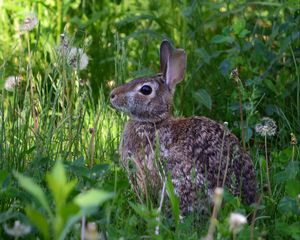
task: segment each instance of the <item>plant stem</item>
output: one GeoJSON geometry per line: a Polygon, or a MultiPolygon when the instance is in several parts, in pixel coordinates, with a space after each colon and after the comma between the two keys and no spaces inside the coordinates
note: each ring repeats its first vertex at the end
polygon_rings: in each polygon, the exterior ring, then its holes
{"type": "Polygon", "coordinates": [[[241,132],[242,144],[244,149],[246,149],[245,142],[244,122],[243,117],[243,109],[242,94],[239,86],[238,86],[239,102],[240,118],[241,132]]]}
{"type": "Polygon", "coordinates": [[[269,195],[272,196],[271,186],[270,184],[269,169],[268,159],[267,146],[267,135],[265,135],[265,153],[266,167],[266,171],[267,183],[269,195]]]}
{"type": "Polygon", "coordinates": [[[250,240],[253,240],[254,238],[254,232],[255,220],[258,209],[260,204],[263,197],[263,193],[261,193],[259,198],[256,204],[256,206],[253,214],[252,217],[250,228],[250,240]]]}

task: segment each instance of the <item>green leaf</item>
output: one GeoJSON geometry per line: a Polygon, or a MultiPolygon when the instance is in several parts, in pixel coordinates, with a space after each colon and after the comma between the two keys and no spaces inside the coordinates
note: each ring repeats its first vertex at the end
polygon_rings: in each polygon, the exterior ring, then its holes
{"type": "Polygon", "coordinates": [[[295,179],[297,175],[298,174],[300,169],[299,168],[299,162],[297,161],[290,161],[287,167],[286,166],[286,170],[288,177],[288,179],[295,179]]]}
{"type": "Polygon", "coordinates": [[[235,20],[233,24],[232,28],[234,32],[234,33],[238,35],[239,34],[245,29],[246,25],[245,19],[243,18],[239,18],[235,20]]]}
{"type": "Polygon", "coordinates": [[[294,197],[298,196],[298,195],[300,192],[300,184],[299,180],[293,179],[288,181],[287,180],[285,187],[285,191],[287,194],[289,196],[294,198],[294,197]]]}
{"type": "Polygon", "coordinates": [[[211,110],[212,106],[212,101],[210,96],[208,92],[204,89],[201,89],[195,93],[196,99],[200,104],[202,104],[210,110],[211,110]]]}
{"type": "Polygon", "coordinates": [[[298,205],[295,199],[288,197],[283,197],[280,201],[278,205],[278,210],[283,214],[288,214],[286,213],[295,214],[298,210],[298,205]]]}
{"type": "Polygon", "coordinates": [[[65,220],[64,223],[64,227],[60,232],[58,239],[66,239],[66,236],[67,234],[70,230],[73,225],[74,224],[85,214],[82,210],[81,212],[79,208],[76,204],[72,203],[68,203],[63,210],[62,214],[65,220]]]}
{"type": "Polygon", "coordinates": [[[46,218],[40,212],[34,208],[30,206],[28,206],[25,208],[26,214],[27,216],[30,220],[36,227],[40,232],[43,235],[44,239],[49,239],[49,225],[46,218]]]}
{"type": "Polygon", "coordinates": [[[76,185],[78,181],[74,180],[67,182],[67,180],[65,172],[63,165],[61,161],[57,161],[51,172],[46,176],[47,181],[49,188],[51,191],[55,200],[56,208],[58,212],[60,212],[66,202],[69,195],[76,185]]]}
{"type": "Polygon", "coordinates": [[[166,185],[166,187],[167,193],[171,202],[171,204],[172,212],[176,227],[176,229],[178,228],[180,217],[179,219],[180,214],[179,201],[178,197],[175,195],[174,188],[172,182],[171,177],[169,174],[168,179],[166,185]]]}
{"type": "Polygon", "coordinates": [[[275,228],[276,234],[282,236],[280,237],[285,237],[285,239],[291,239],[288,237],[292,237],[294,239],[299,239],[300,237],[300,222],[295,222],[291,224],[290,224],[283,222],[279,222],[279,221],[275,223],[275,228]]]}
{"type": "Polygon", "coordinates": [[[113,193],[109,193],[102,190],[98,190],[92,189],[88,191],[80,194],[75,197],[74,200],[75,203],[82,208],[85,209],[93,208],[98,206],[109,199],[111,199],[114,195],[113,193]]]}
{"type": "Polygon", "coordinates": [[[250,31],[246,29],[244,29],[239,33],[238,37],[239,35],[239,38],[244,38],[249,32],[250,34],[250,31]]]}
{"type": "Polygon", "coordinates": [[[212,43],[220,44],[223,43],[228,43],[230,44],[234,42],[234,38],[230,36],[222,35],[215,35],[212,39],[212,41],[211,39],[212,43]]]}
{"type": "Polygon", "coordinates": [[[14,175],[18,181],[19,185],[37,199],[41,206],[45,208],[45,209],[51,217],[52,215],[52,214],[45,195],[40,186],[33,182],[31,178],[25,176],[19,173],[15,172],[14,175]]]}

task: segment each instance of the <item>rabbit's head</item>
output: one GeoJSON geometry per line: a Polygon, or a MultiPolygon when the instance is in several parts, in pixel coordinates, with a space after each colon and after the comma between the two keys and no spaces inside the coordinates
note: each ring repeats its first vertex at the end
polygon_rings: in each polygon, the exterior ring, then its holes
{"type": "Polygon", "coordinates": [[[154,76],[138,78],[116,88],[111,92],[110,101],[115,108],[126,113],[134,120],[146,122],[158,122],[167,118],[170,116],[173,94],[175,90],[176,84],[182,80],[184,75],[186,64],[186,55],[184,49],[173,49],[168,41],[164,40],[161,44],[160,49],[160,67],[161,73],[154,76]]]}

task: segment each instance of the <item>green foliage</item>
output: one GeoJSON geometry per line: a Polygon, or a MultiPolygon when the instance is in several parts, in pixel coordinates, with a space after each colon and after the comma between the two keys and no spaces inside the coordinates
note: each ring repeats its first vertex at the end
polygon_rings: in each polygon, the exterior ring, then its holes
{"type": "Polygon", "coordinates": [[[113,195],[104,191],[94,189],[81,193],[70,200],[71,193],[74,189],[77,182],[76,180],[67,181],[67,177],[63,165],[61,161],[57,161],[52,170],[46,177],[48,187],[53,197],[53,203],[55,206],[55,212],[51,211],[50,205],[47,200],[45,194],[40,186],[34,183],[32,179],[19,173],[14,173],[21,187],[31,194],[33,199],[37,201],[43,209],[37,210],[35,205],[29,205],[25,208],[26,214],[30,220],[36,227],[42,235],[44,239],[64,239],[69,231],[72,225],[82,217],[97,211],[97,207],[107,200],[113,197],[113,195]]]}
{"type": "MultiPolygon", "coordinates": [[[[119,162],[117,151],[125,117],[111,109],[108,96],[113,87],[135,77],[154,74],[159,70],[158,48],[162,39],[167,38],[177,47],[185,48],[188,57],[185,81],[177,86],[174,102],[174,114],[181,116],[204,115],[221,122],[228,122],[229,129],[241,138],[242,129],[245,133],[245,147],[250,152],[257,172],[258,196],[262,196],[257,212],[253,230],[249,216],[248,225],[237,235],[241,239],[248,239],[252,230],[254,238],[271,239],[299,239],[300,148],[300,81],[299,66],[300,58],[299,25],[300,21],[298,1],[177,1],[173,0],[159,1],[112,1],[108,0],[94,1],[56,1],[52,0],[40,1],[25,0],[15,1],[0,1],[0,205],[0,223],[10,225],[15,219],[36,227],[28,237],[34,239],[41,235],[44,239],[61,238],[79,238],[78,222],[82,215],[87,216],[87,221],[95,221],[99,227],[98,231],[110,239],[139,239],[143,237],[162,239],[198,239],[207,234],[211,209],[204,203],[203,213],[194,213],[180,221],[179,206],[170,178],[167,182],[168,204],[170,212],[164,207],[160,213],[156,200],[144,203],[131,188],[128,179],[119,162]],[[74,68],[66,55],[62,54],[62,32],[67,38],[69,47],[81,48],[89,58],[88,68],[79,70],[78,59],[73,60],[74,68]],[[275,136],[268,139],[267,144],[255,133],[255,125],[263,115],[270,117],[276,121],[278,129],[275,136]],[[29,12],[34,12],[40,23],[29,32],[19,32],[20,27],[29,12]],[[5,81],[10,76],[20,76],[19,85],[11,92],[5,90],[5,81]],[[263,191],[266,178],[266,154],[269,162],[272,196],[263,191]],[[230,78],[230,72],[237,67],[239,71],[239,83],[230,78]],[[298,143],[291,145],[290,132],[295,134],[298,143]],[[61,162],[55,163],[56,159],[64,159],[64,168],[61,162]],[[157,226],[161,227],[158,235],[154,234],[157,226]],[[105,202],[113,196],[113,201],[105,202]],[[241,111],[244,118],[241,123],[241,111]]],[[[216,239],[228,239],[233,236],[229,230],[228,216],[235,211],[252,216],[256,206],[244,206],[239,199],[225,192],[224,205],[219,212],[216,239]]],[[[0,239],[8,237],[1,226],[0,239]]]]}

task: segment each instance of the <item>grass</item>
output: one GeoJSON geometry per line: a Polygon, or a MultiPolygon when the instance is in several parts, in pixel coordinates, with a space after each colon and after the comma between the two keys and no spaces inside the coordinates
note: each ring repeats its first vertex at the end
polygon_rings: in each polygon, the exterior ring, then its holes
{"type": "MultiPolygon", "coordinates": [[[[11,228],[16,220],[32,227],[25,239],[36,239],[36,237],[78,239],[81,233],[80,219],[97,223],[97,232],[108,239],[137,239],[144,238],[167,239],[197,239],[206,236],[211,226],[210,215],[216,220],[214,237],[221,239],[258,239],[300,239],[299,195],[300,191],[299,107],[299,34],[296,4],[291,1],[283,2],[211,1],[142,1],[75,1],[71,3],[50,0],[44,3],[26,0],[16,3],[5,1],[0,3],[0,78],[0,226],[0,238],[9,238],[3,227],[11,228]],[[224,192],[223,204],[216,217],[212,209],[207,209],[208,215],[192,215],[179,222],[175,196],[171,199],[173,215],[160,208],[160,201],[141,201],[131,188],[126,174],[119,163],[118,145],[126,118],[110,108],[108,94],[113,87],[134,77],[155,73],[159,65],[158,48],[162,38],[168,38],[177,46],[185,49],[188,56],[187,74],[183,83],[178,86],[174,103],[174,115],[179,116],[204,115],[221,122],[227,121],[230,130],[244,140],[244,147],[250,152],[257,172],[259,205],[244,206],[239,199],[224,192]],[[62,30],[69,37],[69,45],[84,49],[89,57],[89,63],[86,69],[81,70],[70,65],[67,58],[58,51],[62,30]],[[255,133],[255,125],[265,116],[274,119],[277,125],[276,136],[265,138],[255,133]],[[239,233],[233,235],[229,229],[229,216],[233,211],[248,216],[248,222],[239,233]],[[35,11],[40,23],[32,31],[21,34],[18,29],[28,11],[35,11]],[[8,76],[21,76],[21,83],[11,92],[5,90],[4,84],[8,76]],[[230,77],[230,73],[237,66],[239,70],[239,87],[230,77]],[[56,193],[57,188],[63,191],[69,187],[71,191],[64,197],[56,193]],[[48,207],[41,206],[41,194],[46,200],[48,207]],[[159,235],[154,234],[159,225],[159,235]],[[291,143],[291,132],[295,138],[291,143]],[[23,187],[22,181],[29,183],[23,187]],[[60,224],[58,218],[64,219],[60,224]]],[[[166,191],[171,194],[172,186],[166,181],[166,191]]]]}

